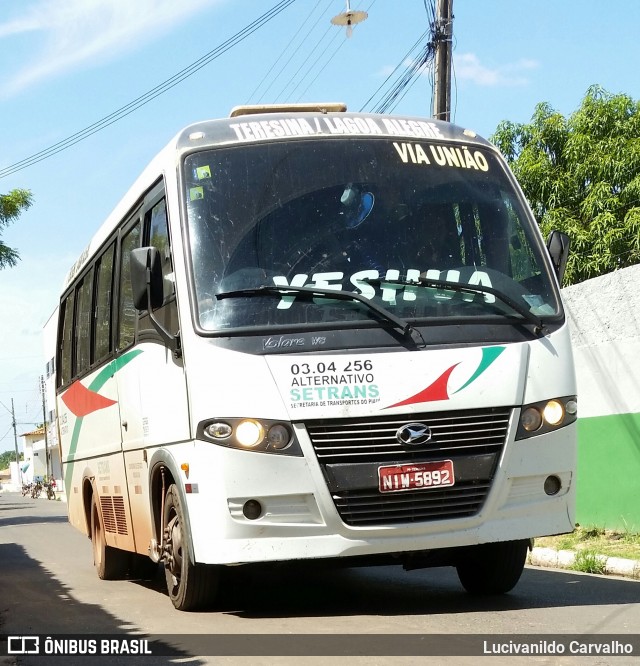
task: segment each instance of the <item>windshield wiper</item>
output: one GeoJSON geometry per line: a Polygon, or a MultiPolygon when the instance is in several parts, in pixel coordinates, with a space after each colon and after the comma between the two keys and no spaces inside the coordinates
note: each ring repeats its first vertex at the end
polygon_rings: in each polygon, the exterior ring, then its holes
{"type": "Polygon", "coordinates": [[[534,326],[534,333],[538,335],[543,335],[545,330],[545,325],[541,318],[531,312],[515,300],[500,291],[493,288],[482,285],[471,285],[420,277],[416,280],[411,280],[401,277],[397,279],[364,278],[359,281],[375,286],[379,286],[386,284],[408,286],[421,286],[426,288],[447,289],[460,293],[483,294],[488,294],[492,295],[507,305],[515,312],[523,317],[526,321],[534,326]]]}
{"type": "Polygon", "coordinates": [[[425,344],[421,334],[411,324],[361,295],[356,293],[342,290],[335,290],[323,288],[270,285],[264,285],[253,288],[244,288],[215,294],[216,299],[220,300],[230,298],[249,296],[271,295],[275,294],[284,295],[292,294],[299,295],[309,298],[319,296],[331,299],[347,301],[355,301],[362,304],[368,309],[376,314],[383,320],[390,323],[406,337],[410,337],[421,344],[425,344]]]}

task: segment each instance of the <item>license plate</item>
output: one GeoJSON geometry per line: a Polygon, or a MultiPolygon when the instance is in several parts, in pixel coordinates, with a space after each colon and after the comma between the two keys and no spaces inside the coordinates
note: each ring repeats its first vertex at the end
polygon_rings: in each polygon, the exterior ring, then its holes
{"type": "Polygon", "coordinates": [[[453,464],[452,460],[442,460],[415,464],[384,466],[378,468],[379,488],[380,493],[420,490],[453,486],[455,482],[453,464]]]}

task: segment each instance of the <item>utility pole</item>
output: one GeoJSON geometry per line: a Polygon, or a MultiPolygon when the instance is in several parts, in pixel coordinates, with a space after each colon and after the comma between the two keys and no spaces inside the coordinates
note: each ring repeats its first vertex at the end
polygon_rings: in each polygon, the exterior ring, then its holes
{"type": "Polygon", "coordinates": [[[14,433],[14,439],[15,449],[16,461],[18,472],[18,481],[21,486],[22,482],[22,474],[19,455],[17,435],[15,415],[14,404],[13,397],[11,400],[11,405],[12,425],[14,433]]]}
{"type": "Polygon", "coordinates": [[[432,38],[435,49],[435,78],[433,98],[433,117],[440,120],[450,121],[451,101],[452,40],[452,23],[453,19],[452,6],[453,0],[437,0],[437,10],[435,24],[432,28],[432,38]]]}
{"type": "Polygon", "coordinates": [[[51,477],[50,462],[50,456],[48,444],[48,427],[46,415],[46,395],[44,378],[41,374],[40,379],[40,384],[42,399],[43,421],[45,446],[46,466],[46,473],[48,481],[51,477]]]}

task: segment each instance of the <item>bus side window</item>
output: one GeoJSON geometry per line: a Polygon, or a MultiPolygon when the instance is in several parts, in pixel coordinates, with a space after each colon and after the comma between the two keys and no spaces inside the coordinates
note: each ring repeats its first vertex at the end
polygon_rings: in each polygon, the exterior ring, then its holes
{"type": "MultiPolygon", "coordinates": [[[[160,256],[163,282],[163,299],[162,304],[154,309],[154,315],[165,329],[173,333],[179,331],[175,284],[168,219],[165,198],[156,201],[145,214],[145,224],[144,245],[149,245],[157,249],[160,256]]],[[[149,315],[144,313],[139,321],[139,332],[153,328],[149,315]]]]}
{"type": "Polygon", "coordinates": [[[155,205],[147,215],[150,222],[149,240],[149,244],[159,250],[161,261],[163,280],[163,285],[164,303],[175,295],[175,290],[168,225],[165,200],[163,199],[155,205]]]}
{"type": "Polygon", "coordinates": [[[61,369],[57,376],[58,387],[68,384],[72,377],[73,328],[73,321],[75,294],[73,291],[62,301],[60,312],[59,330],[60,347],[58,351],[60,355],[58,366],[61,369]]]}
{"type": "Polygon", "coordinates": [[[141,225],[139,221],[123,235],[121,240],[119,274],[118,332],[117,349],[121,350],[134,342],[136,325],[137,313],[134,306],[130,270],[130,255],[132,250],[140,246],[141,230],[141,225]]]}
{"type": "Polygon", "coordinates": [[[75,341],[75,363],[73,375],[80,375],[88,369],[90,364],[91,332],[91,319],[93,284],[93,267],[84,277],[77,288],[76,293],[75,341]]]}
{"type": "Polygon", "coordinates": [[[96,266],[96,284],[94,318],[94,350],[92,362],[99,361],[106,357],[111,350],[111,312],[113,273],[114,245],[112,244],[99,259],[96,266]]]}

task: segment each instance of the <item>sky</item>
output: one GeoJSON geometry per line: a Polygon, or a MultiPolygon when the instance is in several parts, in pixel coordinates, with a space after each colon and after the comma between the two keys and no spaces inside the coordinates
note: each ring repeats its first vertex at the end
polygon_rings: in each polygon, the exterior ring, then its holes
{"type": "MultiPolygon", "coordinates": [[[[57,304],[65,275],[100,225],[151,158],[187,124],[226,115],[238,104],[340,100],[352,111],[372,110],[409,64],[411,49],[430,26],[424,0],[351,0],[351,9],[369,13],[348,38],[345,29],[332,25],[329,20],[346,9],[346,0],[294,0],[290,5],[274,0],[26,0],[0,2],[0,194],[22,187],[32,191],[35,204],[1,234],[3,242],[21,252],[18,266],[0,270],[0,452],[15,449],[10,407],[13,399],[19,436],[44,420],[38,379],[46,372],[42,330],[57,304]],[[88,129],[86,139],[57,146],[65,148],[18,171],[13,166],[88,129]],[[226,42],[273,8],[273,16],[238,42],[226,42]],[[168,81],[176,84],[158,88],[146,103],[129,105],[168,81]]],[[[608,4],[593,0],[453,0],[453,60],[452,121],[489,138],[501,121],[528,122],[539,102],[546,102],[566,117],[576,110],[591,84],[637,98],[639,85],[637,27],[640,23],[640,1],[626,0],[608,4]]],[[[395,115],[430,116],[432,71],[424,71],[391,110],[395,115]]]]}

